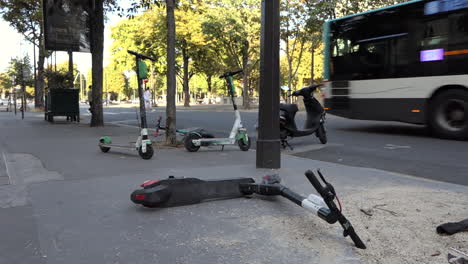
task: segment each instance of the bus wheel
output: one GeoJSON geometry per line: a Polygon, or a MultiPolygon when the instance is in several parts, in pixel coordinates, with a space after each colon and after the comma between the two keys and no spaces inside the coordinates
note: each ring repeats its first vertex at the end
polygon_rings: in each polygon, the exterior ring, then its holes
{"type": "Polygon", "coordinates": [[[438,136],[444,138],[460,140],[468,140],[468,92],[461,90],[449,90],[437,96],[432,103],[430,107],[429,125],[433,133],[438,136]]]}

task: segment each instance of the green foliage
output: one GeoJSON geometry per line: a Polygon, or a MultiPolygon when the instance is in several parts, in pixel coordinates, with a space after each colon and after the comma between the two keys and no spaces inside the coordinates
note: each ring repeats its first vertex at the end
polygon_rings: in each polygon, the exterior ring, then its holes
{"type": "MultiPolygon", "coordinates": [[[[259,84],[260,30],[260,0],[179,0],[175,11],[176,23],[176,68],[182,85],[184,61],[187,65],[191,93],[203,93],[224,94],[225,87],[223,81],[217,78],[222,72],[237,69],[248,69],[250,77],[247,84],[251,93],[255,94],[259,84]]],[[[292,88],[296,89],[309,84],[313,70],[314,82],[321,81],[323,64],[322,45],[322,25],[325,20],[341,16],[402,2],[402,0],[290,0],[281,2],[281,38],[283,51],[281,61],[281,83],[286,86],[290,80],[292,88]],[[314,62],[312,66],[312,52],[314,52],[314,62]]],[[[108,79],[107,86],[110,91],[120,93],[126,97],[131,97],[136,88],[136,78],[129,73],[135,71],[135,58],[127,53],[128,48],[156,58],[155,64],[148,62],[150,69],[149,86],[159,95],[165,94],[166,58],[166,16],[165,7],[158,1],[149,0],[145,1],[134,1],[131,7],[135,9],[149,8],[145,12],[123,21],[111,28],[114,41],[111,48],[112,62],[105,70],[108,79]]],[[[178,92],[182,92],[182,86],[178,85],[178,92]]],[[[239,82],[237,87],[242,86],[239,82]]]]}
{"type": "Polygon", "coordinates": [[[13,84],[12,80],[10,77],[7,73],[0,73],[0,94],[8,93],[8,91],[12,88],[13,84]]]}
{"type": "Polygon", "coordinates": [[[38,44],[42,37],[41,24],[42,26],[42,12],[41,1],[35,0],[2,0],[0,3],[0,13],[5,21],[9,22],[11,26],[24,36],[29,42],[38,44]]]}
{"type": "Polygon", "coordinates": [[[73,66],[73,76],[70,78],[69,73],[68,62],[64,62],[56,65],[57,70],[55,70],[55,66],[51,68],[45,70],[45,76],[48,88],[53,89],[59,88],[60,89],[71,88],[75,88],[79,89],[79,82],[73,84],[73,82],[78,73],[77,66],[75,63],[73,66]]]}
{"type": "Polygon", "coordinates": [[[32,69],[29,57],[25,56],[21,58],[11,58],[7,72],[8,77],[12,80],[12,84],[15,85],[31,85],[33,80],[32,75],[32,69]]]}

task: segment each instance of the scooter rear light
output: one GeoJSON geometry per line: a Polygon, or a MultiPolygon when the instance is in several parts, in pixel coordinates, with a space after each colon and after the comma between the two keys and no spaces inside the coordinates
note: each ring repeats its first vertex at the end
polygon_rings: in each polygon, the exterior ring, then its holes
{"type": "Polygon", "coordinates": [[[135,196],[135,200],[145,200],[145,198],[146,198],[144,194],[138,194],[136,195],[135,196]]]}
{"type": "Polygon", "coordinates": [[[145,181],[143,184],[139,185],[144,188],[145,187],[153,184],[158,182],[160,180],[147,180],[149,181],[145,181]]]}

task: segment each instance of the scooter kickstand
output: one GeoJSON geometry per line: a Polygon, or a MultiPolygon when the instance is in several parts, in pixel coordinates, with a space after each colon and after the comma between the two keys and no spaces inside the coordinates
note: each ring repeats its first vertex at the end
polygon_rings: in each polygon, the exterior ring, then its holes
{"type": "Polygon", "coordinates": [[[289,147],[292,152],[294,150],[292,146],[289,144],[287,140],[283,140],[282,143],[283,149],[286,149],[286,147],[289,147]]]}

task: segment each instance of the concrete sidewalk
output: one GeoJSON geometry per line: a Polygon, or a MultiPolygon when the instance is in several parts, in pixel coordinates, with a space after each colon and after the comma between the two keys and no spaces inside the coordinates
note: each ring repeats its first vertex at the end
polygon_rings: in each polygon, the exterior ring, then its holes
{"type": "MultiPolygon", "coordinates": [[[[287,155],[282,155],[282,169],[275,171],[255,168],[255,151],[242,152],[235,147],[201,149],[198,153],[188,153],[185,149],[157,148],[152,160],[142,160],[135,152],[121,151],[100,152],[97,144],[100,136],[107,135],[122,143],[134,141],[139,132],[135,128],[111,126],[90,129],[86,123],[44,122],[42,114],[29,113],[24,121],[10,113],[0,113],[0,148],[5,166],[0,166],[8,176],[10,184],[0,185],[0,263],[26,263],[302,263],[374,263],[363,261],[362,251],[354,249],[351,239],[342,237],[342,229],[336,224],[332,226],[280,197],[224,200],[183,207],[151,210],[135,206],[129,199],[130,193],[144,181],[150,179],[165,178],[170,175],[206,179],[240,177],[252,177],[258,180],[265,174],[279,173],[285,185],[302,194],[314,192],[304,176],[305,170],[320,168],[344,199],[345,215],[350,205],[346,203],[346,197],[368,192],[373,189],[412,186],[440,192],[456,193],[468,206],[468,187],[423,180],[372,169],[351,167],[299,158],[287,155]]],[[[357,231],[368,246],[376,242],[350,217],[351,222],[360,227],[357,231]]],[[[433,259],[445,264],[446,255],[433,259]]],[[[439,219],[436,224],[458,219],[439,219]]]]}

